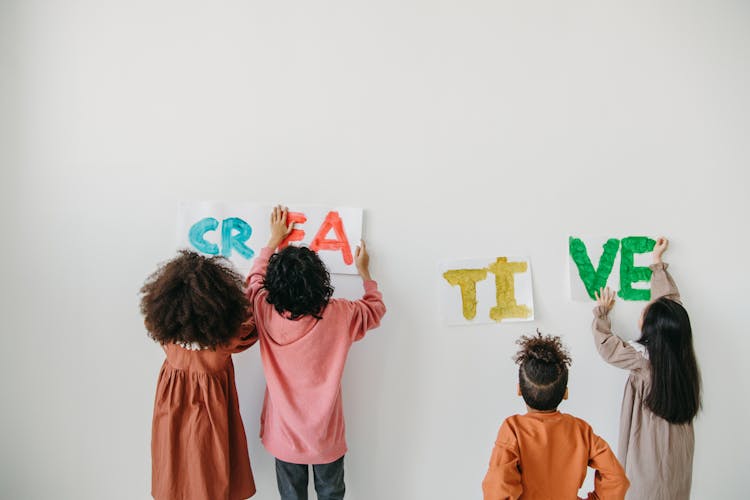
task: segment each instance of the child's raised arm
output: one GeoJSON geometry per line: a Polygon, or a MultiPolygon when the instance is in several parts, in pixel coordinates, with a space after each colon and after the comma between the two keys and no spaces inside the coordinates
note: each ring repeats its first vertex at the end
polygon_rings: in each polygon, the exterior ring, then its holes
{"type": "Polygon", "coordinates": [[[611,329],[611,322],[608,315],[615,303],[615,292],[608,288],[602,288],[596,295],[598,305],[593,309],[594,317],[592,328],[596,348],[603,359],[607,362],[617,367],[630,370],[641,368],[645,359],[629,344],[614,334],[611,329]]]}
{"type": "Polygon", "coordinates": [[[246,350],[256,343],[258,339],[258,335],[254,319],[252,315],[252,309],[248,307],[248,315],[247,319],[240,327],[237,337],[235,337],[228,347],[228,350],[233,353],[239,353],[246,350]]]}
{"type": "Polygon", "coordinates": [[[270,229],[271,233],[267,245],[262,250],[254,262],[246,282],[246,292],[251,302],[254,300],[256,294],[263,287],[263,282],[270,257],[281,243],[291,232],[294,228],[294,223],[287,226],[288,208],[279,205],[273,208],[270,217],[270,229]]]}
{"type": "Polygon", "coordinates": [[[366,248],[365,242],[361,241],[355,252],[355,264],[363,281],[365,292],[363,298],[349,303],[353,310],[350,315],[351,319],[350,331],[353,336],[353,342],[362,339],[367,331],[379,326],[380,322],[386,311],[381,292],[377,289],[377,284],[371,277],[369,270],[369,255],[366,248]]]}
{"type": "Polygon", "coordinates": [[[653,264],[649,267],[652,271],[651,294],[651,300],[652,302],[662,297],[666,297],[679,303],[681,303],[679,291],[673,279],[667,270],[669,264],[662,262],[662,255],[668,249],[669,241],[663,237],[659,237],[656,242],[653,252],[653,264]]]}

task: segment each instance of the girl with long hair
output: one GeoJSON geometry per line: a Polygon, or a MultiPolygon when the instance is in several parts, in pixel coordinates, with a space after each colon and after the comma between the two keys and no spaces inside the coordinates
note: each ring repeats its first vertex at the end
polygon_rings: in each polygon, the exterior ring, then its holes
{"type": "Polygon", "coordinates": [[[651,301],[645,308],[640,320],[641,337],[635,342],[627,342],[612,333],[609,313],[615,304],[615,293],[607,287],[596,294],[597,304],[594,310],[593,334],[596,347],[604,360],[617,367],[630,371],[622,403],[618,456],[632,484],[625,499],[652,500],[681,500],[690,498],[694,444],[693,421],[701,405],[701,382],[692,340],[692,332],[688,315],[681,302],[678,290],[661,257],[668,246],[666,238],[658,238],[653,251],[651,301]]]}

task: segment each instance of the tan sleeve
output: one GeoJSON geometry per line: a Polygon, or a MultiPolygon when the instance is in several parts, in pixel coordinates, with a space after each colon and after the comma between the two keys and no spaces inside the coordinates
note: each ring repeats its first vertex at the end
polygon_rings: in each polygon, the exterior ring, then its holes
{"type": "Polygon", "coordinates": [[[652,271],[651,292],[651,301],[654,301],[662,297],[666,297],[679,303],[681,302],[679,291],[670,273],[667,271],[668,265],[667,263],[657,263],[649,266],[652,271]]]}
{"type": "Polygon", "coordinates": [[[487,473],[482,483],[483,495],[483,500],[514,500],[520,498],[523,491],[519,466],[519,452],[515,436],[505,421],[499,431],[491,456],[487,473]]]}
{"type": "Polygon", "coordinates": [[[602,306],[596,306],[593,310],[594,317],[592,329],[595,345],[601,357],[607,362],[619,368],[631,370],[637,370],[643,367],[645,359],[638,351],[611,331],[611,323],[606,308],[602,306]]]}
{"type": "Polygon", "coordinates": [[[628,490],[630,484],[627,478],[624,470],[605,440],[595,434],[590,429],[590,434],[591,440],[588,466],[595,469],[594,492],[589,494],[588,499],[600,499],[613,500],[624,499],[626,491],[628,490]]]}

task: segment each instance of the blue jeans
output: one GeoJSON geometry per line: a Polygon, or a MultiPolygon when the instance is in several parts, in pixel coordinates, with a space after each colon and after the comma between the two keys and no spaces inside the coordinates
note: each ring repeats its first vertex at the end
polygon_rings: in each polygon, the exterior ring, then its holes
{"type": "MultiPolygon", "coordinates": [[[[276,473],[279,492],[282,500],[308,500],[307,490],[309,478],[309,466],[305,464],[295,464],[276,459],[276,473]]],[[[314,486],[319,500],[343,500],[345,491],[344,476],[344,455],[337,460],[328,464],[313,464],[314,486]]]]}

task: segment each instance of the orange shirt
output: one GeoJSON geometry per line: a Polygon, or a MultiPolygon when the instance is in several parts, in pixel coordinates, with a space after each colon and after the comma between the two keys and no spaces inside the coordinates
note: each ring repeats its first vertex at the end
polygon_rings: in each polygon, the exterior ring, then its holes
{"type": "Polygon", "coordinates": [[[595,491],[589,494],[589,499],[623,499],[629,484],[622,467],[605,441],[594,433],[591,427],[581,419],[558,412],[545,413],[532,411],[524,415],[517,415],[507,418],[500,428],[490,461],[489,468],[482,485],[485,500],[526,499],[548,499],[561,500],[578,498],[577,493],[584,481],[588,467],[596,468],[595,491]]]}

